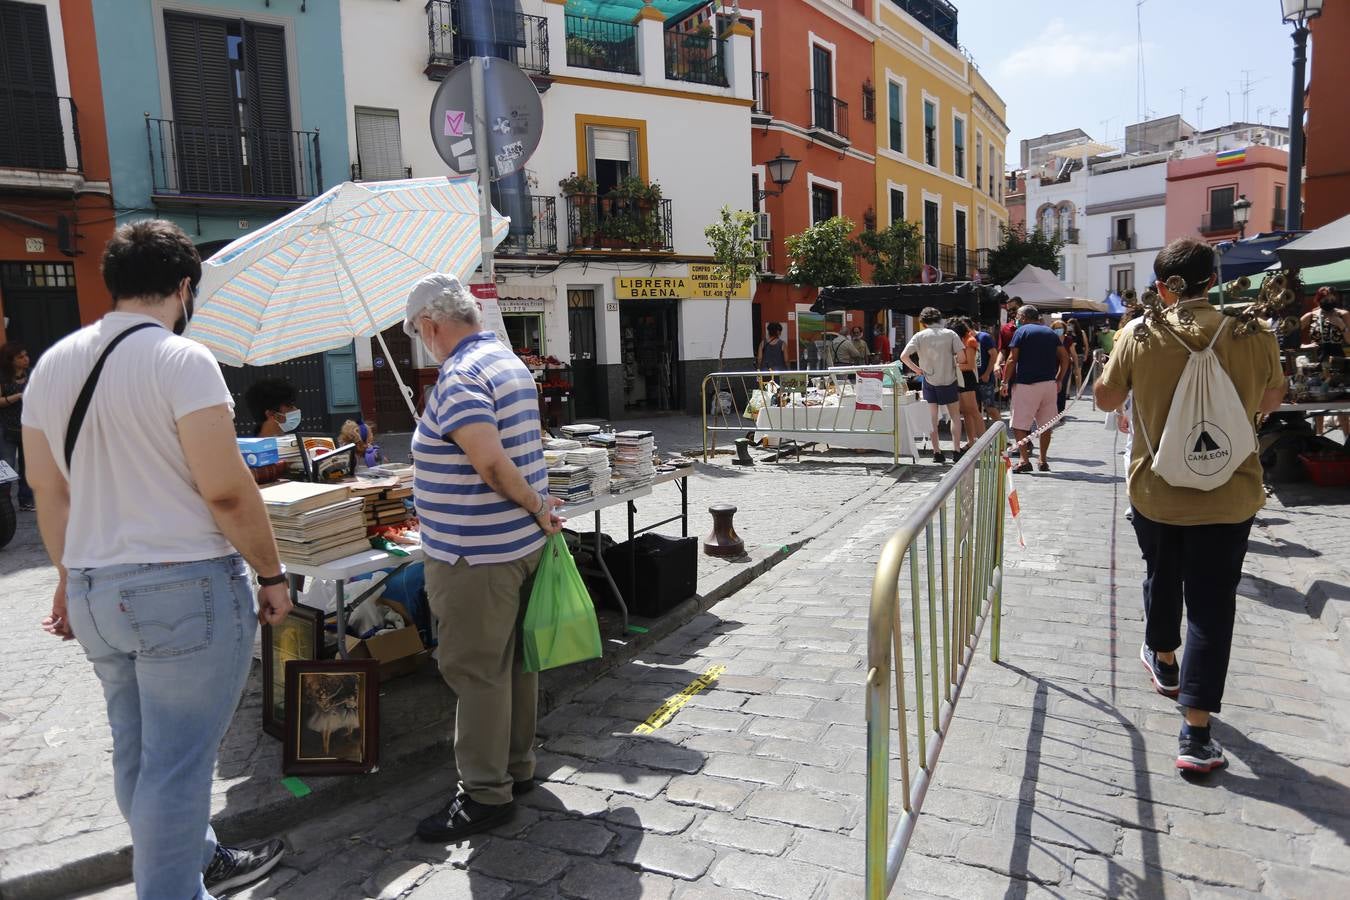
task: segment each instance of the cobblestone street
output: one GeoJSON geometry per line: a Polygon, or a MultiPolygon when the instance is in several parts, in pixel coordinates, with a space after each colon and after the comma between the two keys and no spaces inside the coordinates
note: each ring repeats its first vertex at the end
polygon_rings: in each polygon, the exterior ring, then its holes
{"type": "MultiPolygon", "coordinates": [[[[1139,557],[1128,521],[1121,462],[1095,415],[1058,431],[1051,456],[1055,472],[1017,479],[1028,547],[1007,546],[1001,663],[990,663],[985,632],[895,892],[903,897],[1325,897],[1350,895],[1350,660],[1338,614],[1350,580],[1333,560],[1346,557],[1347,492],[1280,491],[1258,520],[1241,589],[1228,692],[1214,731],[1229,753],[1231,768],[1204,780],[1184,781],[1172,767],[1179,719],[1174,704],[1154,693],[1136,657],[1142,636],[1139,557]]],[[[574,695],[541,722],[541,784],[509,826],[454,847],[418,843],[412,833],[416,820],[442,804],[455,779],[447,752],[372,777],[379,787],[282,833],[292,850],[269,880],[235,896],[288,898],[721,897],[830,898],[862,895],[866,608],[877,550],[939,473],[924,465],[866,497],[859,508],[782,564],[574,695]],[[665,699],[715,664],[727,667],[721,678],[650,736],[631,733],[665,699]]],[[[25,775],[0,835],[8,849],[24,842],[20,810],[39,809],[52,778],[70,773],[68,751],[106,735],[93,681],[75,656],[60,660],[28,635],[29,669],[6,689],[7,766],[50,765],[25,775]],[[32,713],[85,695],[81,722],[64,726],[32,713]]],[[[752,476],[771,479],[777,503],[823,515],[843,493],[790,466],[752,476]]],[[[107,799],[82,801],[83,822],[63,809],[41,828],[74,830],[117,819],[107,799]]],[[[107,797],[107,767],[92,766],[64,796],[107,797]]],[[[129,898],[126,885],[88,896],[129,898]]]]}

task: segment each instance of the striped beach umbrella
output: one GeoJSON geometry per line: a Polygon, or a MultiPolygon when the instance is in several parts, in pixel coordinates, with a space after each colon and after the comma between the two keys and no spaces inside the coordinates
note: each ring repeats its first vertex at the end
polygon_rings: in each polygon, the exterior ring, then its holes
{"type": "MultiPolygon", "coordinates": [[[[480,262],[481,248],[478,189],[474,175],[340,184],[283,217],[227,245],[204,263],[197,304],[187,335],[208,347],[220,362],[229,365],[264,365],[343,346],[356,338],[376,336],[403,319],[407,295],[420,278],[434,272],[450,274],[467,283],[480,262]]],[[[505,238],[509,220],[494,212],[493,245],[505,238]]]]}

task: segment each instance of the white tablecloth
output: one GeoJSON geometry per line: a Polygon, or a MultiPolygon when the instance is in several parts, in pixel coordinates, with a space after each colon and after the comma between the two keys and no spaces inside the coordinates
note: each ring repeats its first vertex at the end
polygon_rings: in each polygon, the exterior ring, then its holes
{"type": "MultiPolygon", "coordinates": [[[[757,436],[796,441],[800,443],[816,442],[839,448],[874,450],[889,453],[893,451],[894,441],[892,433],[894,428],[893,394],[888,392],[883,395],[882,411],[856,410],[854,397],[843,397],[839,406],[815,406],[765,407],[758,412],[755,424],[757,436]]],[[[928,405],[909,393],[901,397],[900,412],[900,455],[915,457],[919,448],[917,439],[928,432],[930,424],[928,405]]]]}

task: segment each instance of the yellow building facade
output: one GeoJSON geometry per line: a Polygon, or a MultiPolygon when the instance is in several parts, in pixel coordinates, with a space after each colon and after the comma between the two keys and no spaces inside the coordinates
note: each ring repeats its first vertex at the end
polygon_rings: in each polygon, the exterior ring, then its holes
{"type": "Polygon", "coordinates": [[[997,245],[1009,215],[1004,204],[1004,156],[1008,133],[1005,103],[964,54],[890,3],[877,3],[873,10],[877,33],[874,49],[875,123],[878,130],[876,165],[877,224],[880,229],[901,218],[916,224],[924,236],[923,259],[941,269],[944,280],[969,280],[982,265],[983,255],[977,252],[997,245]]]}

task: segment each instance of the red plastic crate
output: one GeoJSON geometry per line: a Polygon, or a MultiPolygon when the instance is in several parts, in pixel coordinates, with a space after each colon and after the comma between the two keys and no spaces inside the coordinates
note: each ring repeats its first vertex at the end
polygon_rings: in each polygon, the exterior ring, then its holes
{"type": "Polygon", "coordinates": [[[1333,453],[1304,453],[1299,456],[1311,480],[1319,486],[1334,487],[1350,485],[1350,456],[1333,453]]]}

